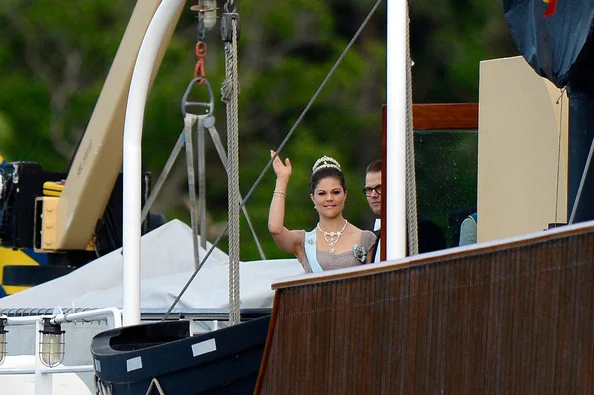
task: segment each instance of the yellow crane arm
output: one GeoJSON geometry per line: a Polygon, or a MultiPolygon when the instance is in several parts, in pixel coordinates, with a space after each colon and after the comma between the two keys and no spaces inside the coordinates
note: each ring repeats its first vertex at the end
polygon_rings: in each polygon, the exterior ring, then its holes
{"type": "MultiPolygon", "coordinates": [[[[145,34],[161,0],[139,0],[136,5],[82,140],[76,153],[63,190],[59,197],[39,197],[37,204],[42,206],[41,243],[41,250],[49,251],[66,250],[82,250],[86,249],[93,235],[97,222],[102,216],[122,165],[122,145],[126,104],[134,65],[145,34]]],[[[162,43],[152,76],[153,81],[177,23],[172,23],[162,43]]],[[[183,8],[183,2],[178,11],[174,20],[178,20],[183,8]]]]}

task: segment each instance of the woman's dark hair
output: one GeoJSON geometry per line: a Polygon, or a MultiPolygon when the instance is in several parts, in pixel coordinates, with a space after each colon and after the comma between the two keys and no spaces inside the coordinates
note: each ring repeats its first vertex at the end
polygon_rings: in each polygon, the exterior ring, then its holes
{"type": "Polygon", "coordinates": [[[316,171],[312,174],[309,185],[311,194],[314,194],[315,189],[320,181],[321,180],[328,177],[338,179],[345,193],[346,191],[346,182],[343,173],[338,169],[334,167],[327,167],[316,171]]]}

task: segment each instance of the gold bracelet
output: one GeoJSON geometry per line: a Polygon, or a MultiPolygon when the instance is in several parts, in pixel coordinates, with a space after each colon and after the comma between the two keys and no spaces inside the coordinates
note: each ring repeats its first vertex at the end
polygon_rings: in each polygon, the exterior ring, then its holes
{"type": "Polygon", "coordinates": [[[286,198],[286,193],[281,191],[275,191],[277,190],[273,191],[273,196],[277,196],[281,197],[286,198]]]}

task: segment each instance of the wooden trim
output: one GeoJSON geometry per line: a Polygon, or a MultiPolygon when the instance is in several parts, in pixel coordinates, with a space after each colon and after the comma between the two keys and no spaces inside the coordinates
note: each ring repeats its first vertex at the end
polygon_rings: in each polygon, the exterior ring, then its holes
{"type": "Polygon", "coordinates": [[[529,244],[537,244],[565,237],[569,237],[584,233],[590,232],[594,229],[594,225],[592,221],[585,223],[560,227],[545,231],[517,237],[490,242],[476,244],[412,256],[393,261],[376,264],[369,264],[323,272],[318,274],[303,274],[275,282],[271,286],[273,290],[326,282],[346,280],[350,278],[369,276],[374,274],[409,268],[413,266],[425,265],[439,261],[443,263],[462,256],[481,255],[529,244]]]}
{"type": "Polygon", "coordinates": [[[434,393],[437,387],[444,393],[594,393],[592,346],[594,342],[594,255],[594,223],[580,227],[568,226],[565,232],[547,231],[529,238],[508,239],[509,249],[493,244],[498,250],[477,254],[474,249],[457,248],[458,256],[445,260],[433,253],[431,263],[386,271],[363,277],[353,275],[342,281],[320,282],[278,290],[275,305],[278,309],[274,336],[258,394],[314,393],[329,394],[417,394],[434,393]]]}
{"type": "Polygon", "coordinates": [[[262,358],[259,372],[255,387],[254,394],[259,394],[263,382],[264,376],[265,368],[267,364],[271,349],[273,340],[274,332],[275,327],[277,322],[279,301],[279,293],[275,292],[273,299],[273,307],[270,319],[269,327],[264,350],[262,358]]]}
{"type": "Polygon", "coordinates": [[[413,130],[478,130],[478,103],[456,103],[452,104],[413,104],[413,130]]]}
{"type": "MultiPolygon", "coordinates": [[[[478,103],[455,103],[437,104],[434,103],[430,104],[413,104],[413,131],[424,130],[478,130],[478,103]]],[[[383,164],[382,181],[383,186],[387,184],[387,173],[385,168],[387,161],[387,104],[382,104],[382,162],[383,164]]],[[[381,243],[380,248],[380,257],[381,261],[385,261],[386,257],[386,243],[381,243]]],[[[386,213],[386,205],[387,199],[385,194],[382,199],[382,213],[386,213]]],[[[380,238],[386,241],[386,227],[382,226],[380,230],[381,234],[380,238]]],[[[386,218],[382,214],[382,224],[386,218]]]]}
{"type": "MultiPolygon", "coordinates": [[[[382,169],[381,182],[383,186],[387,185],[387,173],[386,169],[387,161],[387,107],[384,103],[382,107],[382,169]]],[[[387,211],[386,205],[388,200],[386,196],[386,188],[382,190],[383,195],[381,201],[381,215],[380,240],[387,240],[386,235],[386,226],[382,226],[385,224],[385,214],[387,211]]],[[[382,242],[380,245],[380,253],[379,258],[382,262],[386,260],[386,243],[382,242]]]]}

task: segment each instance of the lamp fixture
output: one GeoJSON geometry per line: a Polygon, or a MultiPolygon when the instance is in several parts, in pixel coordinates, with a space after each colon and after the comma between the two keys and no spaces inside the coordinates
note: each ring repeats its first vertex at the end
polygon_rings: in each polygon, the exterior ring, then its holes
{"type": "Polygon", "coordinates": [[[5,329],[7,322],[7,318],[5,317],[0,317],[0,365],[4,362],[6,355],[6,344],[7,346],[6,337],[6,333],[8,333],[9,332],[5,329]]]}
{"type": "Polygon", "coordinates": [[[39,353],[41,362],[46,366],[51,368],[57,366],[63,361],[64,355],[64,341],[63,336],[65,332],[61,329],[61,325],[53,322],[51,318],[43,318],[43,329],[39,331],[41,335],[39,342],[39,353]]]}

